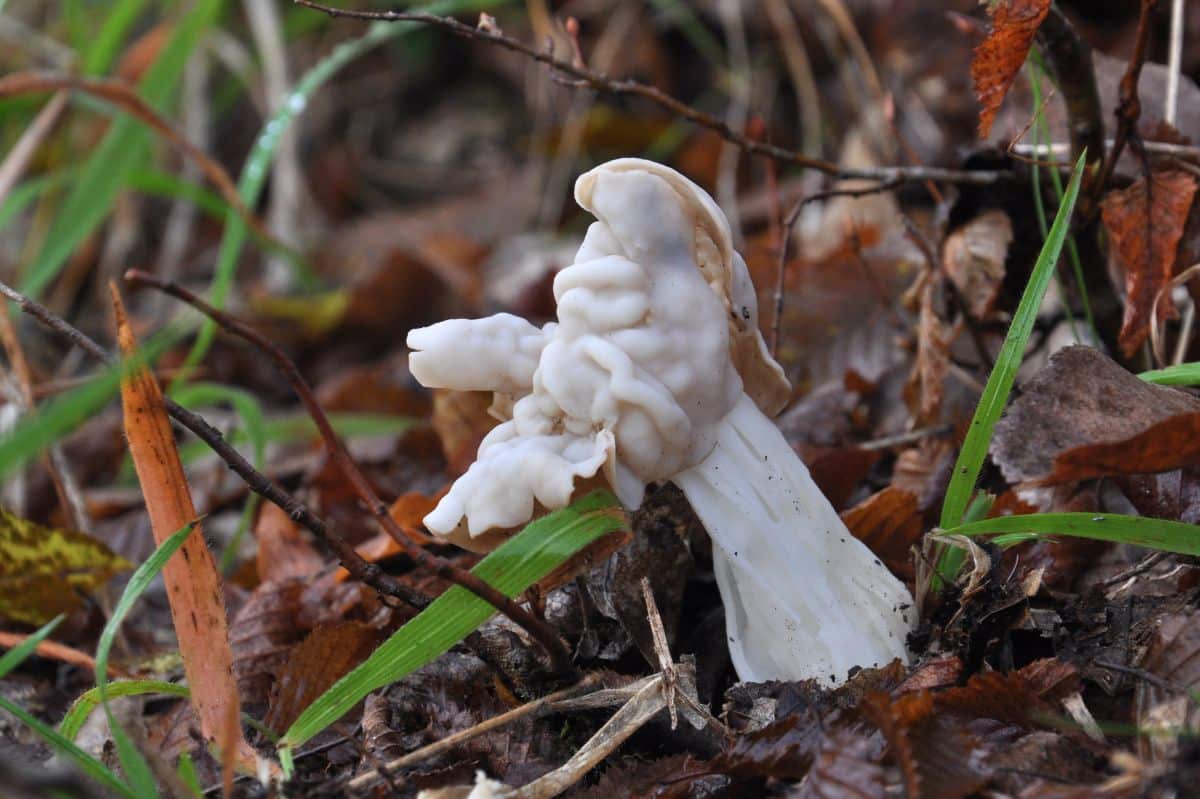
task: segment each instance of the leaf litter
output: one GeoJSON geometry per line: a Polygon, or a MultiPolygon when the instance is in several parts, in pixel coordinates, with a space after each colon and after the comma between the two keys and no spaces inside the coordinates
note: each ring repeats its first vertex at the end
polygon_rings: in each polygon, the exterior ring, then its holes
{"type": "MultiPolygon", "coordinates": [[[[1055,10],[1036,0],[952,4],[971,24],[898,0],[888,10],[846,3],[889,85],[891,110],[875,108],[862,66],[820,25],[785,35],[776,15],[740,15],[759,70],[778,70],[778,106],[752,101],[774,145],[795,145],[797,54],[806,55],[825,105],[819,111],[839,166],[870,169],[895,163],[1005,172],[1003,181],[983,187],[909,181],[898,190],[814,200],[805,207],[781,264],[782,221],[793,202],[824,190],[870,190],[870,181],[819,183],[807,172],[752,157],[722,167],[720,135],[692,132],[653,104],[588,96],[486,43],[434,38],[411,51],[375,52],[305,119],[304,267],[284,290],[264,279],[259,254],[244,259],[233,307],[288,350],[328,411],[410,420],[403,432],[357,437],[350,448],[407,541],[469,569],[480,560],[429,534],[420,521],[495,424],[491,395],[420,390],[408,373],[402,341],[409,328],[440,319],[506,310],[544,322],[553,310],[553,274],[569,260],[587,222],[566,199],[569,178],[601,159],[647,151],[715,190],[734,178],[747,259],[768,336],[778,328],[779,358],[794,381],[793,403],[777,422],[856,537],[912,588],[938,568],[928,547],[959,446],[1040,244],[1032,214],[1030,157],[1045,176],[1059,152],[989,151],[976,135],[995,143],[1035,115],[1018,77],[1031,52],[1049,60],[1037,32],[1055,10]]],[[[378,692],[296,752],[293,795],[463,793],[480,771],[513,790],[562,790],[564,796],[1050,797],[1186,795],[1193,777],[1199,573],[1192,557],[1054,535],[1028,542],[958,538],[965,564],[924,597],[910,664],[860,670],[833,692],[808,683],[739,684],[730,666],[707,535],[678,490],[657,486],[631,525],[520,598],[566,642],[578,674],[553,674],[524,630],[497,616],[444,656],[378,692]],[[662,634],[647,615],[642,579],[649,579],[662,634]],[[687,724],[698,706],[712,722],[687,724]]],[[[1042,307],[1023,372],[994,436],[976,494],[979,519],[1068,511],[1200,522],[1199,400],[1193,388],[1155,386],[1135,376],[1151,366],[1143,346],[1158,325],[1180,339],[1182,360],[1196,360],[1184,291],[1170,292],[1195,249],[1195,128],[1185,107],[1175,131],[1155,124],[1166,90],[1163,68],[1147,63],[1140,82],[1145,156],[1126,154],[1109,186],[1091,188],[1100,224],[1074,228],[1104,349],[1064,345],[1083,308],[1070,287],[1042,307]]],[[[274,755],[271,739],[417,611],[356,577],[294,513],[262,503],[234,579],[210,584],[208,612],[228,616],[229,678],[212,678],[247,718],[245,762],[274,755]]],[[[70,619],[38,653],[72,663],[94,646],[112,581],[146,554],[147,507],[120,469],[125,452],[110,418],[88,420],[67,446],[94,528],[68,533],[48,471],[31,459],[24,519],[5,514],[0,529],[0,615],[6,643],[61,612],[70,619]]],[[[304,500],[370,566],[426,598],[451,585],[373,525],[358,493],[311,435],[270,442],[265,472],[304,500]]],[[[722,110],[724,64],[698,62],[690,48],[709,36],[733,53],[737,33],[706,3],[674,16],[648,7],[628,10],[641,32],[617,75],[641,74],[695,103],[722,110]],[[716,94],[696,93],[700,75],[716,94]]],[[[204,743],[230,731],[228,720],[176,697],[141,704],[147,754],[171,766],[186,751],[206,788],[221,785],[222,757],[204,743]]],[[[112,673],[165,680],[194,673],[167,584],[133,612],[112,673]]],[[[206,514],[203,547],[223,548],[247,494],[216,464],[192,463],[157,480],[206,514]]],[[[31,658],[0,685],[51,722],[89,684],[88,667],[31,658]]],[[[112,338],[106,311],[88,293],[100,251],[118,249],[116,225],[78,253],[54,287],[53,307],[105,341],[112,338]]],[[[296,407],[257,355],[218,337],[203,377],[249,390],[273,420],[296,407]]],[[[590,54],[603,48],[606,10],[583,9],[574,35],[556,7],[533,3],[528,14],[496,10],[499,30],[519,37],[536,30],[590,54]]],[[[231,137],[186,137],[213,168],[234,174],[255,128],[251,99],[222,106],[231,137]]],[[[40,398],[87,374],[52,336],[21,326],[40,398]]],[[[168,196],[118,210],[143,225],[129,253],[148,263],[157,252],[168,196]]],[[[219,227],[197,222],[178,278],[205,287],[219,227]]],[[[1101,120],[1110,126],[1128,53],[1095,57],[1101,120]]],[[[156,59],[168,27],[154,27],[123,54],[143,70],[156,59]]],[[[145,336],[163,319],[144,295],[131,296],[130,322],[145,336]]],[[[1055,95],[1044,108],[1055,143],[1066,143],[1071,113],[1055,95]]],[[[0,762],[35,751],[25,733],[5,722],[0,762]]],[[[1112,49],[1089,10],[1064,4],[1084,38],[1112,49]]],[[[286,45],[297,66],[318,63],[320,49],[302,36],[286,45]]],[[[233,439],[242,422],[214,407],[213,420],[233,439]]],[[[215,654],[222,624],[214,615],[201,642],[215,654]]],[[[184,352],[172,348],[155,369],[169,378],[184,352]]],[[[253,779],[240,779],[234,795],[265,796],[253,779]]],[[[207,678],[192,678],[192,699],[206,706],[207,678]]],[[[36,217],[18,216],[13,228],[37,237],[36,217]]],[[[1137,14],[1104,23],[1132,36],[1137,14]]],[[[355,31],[339,24],[326,29],[334,41],[355,31]]],[[[841,3],[823,3],[813,13],[835,15],[841,3]]],[[[1185,75],[1180,103],[1198,91],[1185,75]]]]}

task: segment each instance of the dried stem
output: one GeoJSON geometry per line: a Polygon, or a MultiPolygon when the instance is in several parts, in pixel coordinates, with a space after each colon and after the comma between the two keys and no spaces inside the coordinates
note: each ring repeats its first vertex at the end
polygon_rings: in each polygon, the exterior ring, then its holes
{"type": "Polygon", "coordinates": [[[284,375],[311,417],[334,462],[381,527],[417,564],[432,571],[442,578],[474,593],[528,632],[550,655],[555,669],[565,673],[573,669],[569,652],[553,628],[477,576],[424,549],[406,535],[390,514],[389,506],[380,499],[341,441],[296,365],[274,344],[248,325],[218,309],[214,308],[183,287],[138,270],[129,270],[124,277],[131,286],[148,286],[164,292],[190,305],[203,313],[225,330],[245,340],[269,358],[284,375]]]}
{"type": "Polygon", "coordinates": [[[1088,175],[1096,175],[1104,157],[1104,123],[1090,47],[1079,36],[1067,18],[1057,6],[1052,4],[1050,10],[1038,31],[1037,41],[1057,87],[1062,95],[1067,112],[1073,162],[1086,148],[1088,155],[1088,175]]]}
{"type": "Polygon", "coordinates": [[[566,60],[507,36],[491,26],[472,27],[455,19],[425,12],[368,11],[333,8],[310,0],[292,0],[296,4],[337,17],[378,21],[410,21],[441,28],[463,37],[493,44],[518,53],[552,68],[566,85],[591,89],[608,94],[636,96],[653,102],[676,116],[713,131],[746,152],[803,168],[816,170],[840,179],[861,179],[895,183],[934,181],[963,184],[986,185],[1011,177],[1008,171],[958,170],[931,167],[903,166],[851,169],[844,169],[833,163],[748,137],[734,130],[720,118],[698,110],[655,87],[632,80],[611,78],[603,73],[566,60]]]}
{"type": "MultiPolygon", "coordinates": [[[[1119,101],[1115,113],[1117,120],[1114,142],[1091,194],[1089,212],[1094,213],[1099,207],[1099,198],[1114,171],[1127,142],[1140,155],[1145,163],[1146,155],[1137,133],[1137,124],[1141,115],[1141,106],[1138,91],[1141,70],[1146,58],[1149,35],[1157,0],[1142,0],[1139,20],[1136,32],[1134,49],[1119,85],[1119,101]]],[[[1147,192],[1153,188],[1147,179],[1147,192]]]]}

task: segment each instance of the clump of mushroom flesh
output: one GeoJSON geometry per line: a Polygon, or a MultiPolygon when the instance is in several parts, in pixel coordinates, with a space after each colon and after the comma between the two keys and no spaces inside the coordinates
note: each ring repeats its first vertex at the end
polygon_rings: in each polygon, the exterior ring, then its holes
{"type": "Polygon", "coordinates": [[[558,321],[539,328],[509,313],[478,320],[452,320],[409,332],[410,372],[427,387],[495,391],[493,410],[504,419],[482,442],[475,462],[424,520],[429,530],[475,548],[489,546],[542,511],[564,507],[582,487],[606,481],[628,509],[640,506],[647,483],[671,480],[682,489],[713,540],[714,569],[725,607],[732,662],[742,680],[813,679],[838,685],[855,669],[905,659],[912,601],[907,589],[847,529],[768,415],[777,414],[789,397],[789,386],[757,329],[757,304],[745,262],[733,248],[727,220],[706,192],[672,169],[642,159],[619,159],[599,166],[577,179],[576,202],[596,217],[572,263],[553,281],[558,321]]]}

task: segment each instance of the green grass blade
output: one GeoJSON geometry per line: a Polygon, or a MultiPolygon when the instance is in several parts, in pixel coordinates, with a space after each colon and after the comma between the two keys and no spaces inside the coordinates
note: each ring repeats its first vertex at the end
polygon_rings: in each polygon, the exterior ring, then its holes
{"type": "Polygon", "coordinates": [[[72,167],[58,170],[51,173],[31,178],[15,186],[0,206],[0,229],[5,228],[21,212],[44,194],[67,185],[77,177],[78,170],[72,167]]]}
{"type": "MultiPolygon", "coordinates": [[[[329,415],[331,424],[339,435],[348,438],[383,436],[401,434],[420,421],[412,417],[349,413],[334,413],[329,415]]],[[[263,432],[264,441],[269,444],[288,443],[317,436],[316,428],[308,414],[300,413],[266,421],[263,432]]],[[[212,451],[204,442],[194,441],[185,444],[179,449],[182,462],[188,464],[212,451]]],[[[250,431],[235,430],[225,437],[233,444],[252,443],[250,431]]]]}
{"type": "MultiPolygon", "coordinates": [[[[84,166],[78,180],[55,215],[42,247],[21,284],[22,292],[36,299],[55,278],[68,257],[106,218],[129,172],[138,164],[145,161],[151,135],[138,120],[123,115],[113,122],[105,136],[84,166]]],[[[140,96],[153,107],[161,111],[170,99],[188,58],[204,32],[211,26],[222,4],[220,0],[198,0],[193,9],[178,25],[139,85],[140,96]]]]}
{"type": "Polygon", "coordinates": [[[153,774],[144,758],[128,737],[113,715],[107,703],[107,664],[116,633],[135,603],[192,531],[195,525],[189,524],[174,533],[158,547],[152,555],[134,572],[103,630],[98,642],[96,657],[96,690],[101,704],[104,709],[123,770],[132,787],[141,797],[157,796],[158,792],[153,774]]]}
{"type": "Polygon", "coordinates": [[[1200,362],[1190,362],[1160,369],[1143,372],[1137,376],[1144,381],[1161,385],[1200,385],[1200,362]]]}
{"type": "Polygon", "coordinates": [[[182,336],[183,330],[176,328],[171,328],[155,336],[140,349],[137,355],[118,366],[109,367],[87,383],[49,400],[34,413],[26,418],[9,434],[0,438],[0,479],[39,455],[49,446],[92,417],[118,393],[122,375],[137,366],[150,363],[182,336]]]}
{"type": "Polygon", "coordinates": [[[1027,539],[1057,536],[1075,537],[1128,544],[1186,555],[1200,555],[1200,526],[1173,521],[1117,514],[1081,513],[1048,513],[1007,516],[978,521],[943,530],[946,535],[1001,535],[1006,537],[1005,543],[1016,543],[1016,535],[1027,539]]]}
{"type": "Polygon", "coordinates": [[[994,367],[990,375],[957,459],[947,490],[941,514],[941,525],[945,530],[955,526],[962,520],[969,503],[990,445],[993,429],[1005,406],[1046,289],[1052,277],[1068,231],[1070,220],[1078,194],[1086,153],[1081,155],[1075,166],[1063,200],[1027,284],[994,367]]]}
{"type": "MultiPolygon", "coordinates": [[[[453,586],[383,643],[369,658],[327,690],[301,714],[279,742],[283,750],[299,746],[338,719],[370,692],[396,681],[445,652],[494,614],[492,606],[461,587],[453,586]]],[[[613,495],[599,490],[566,508],[535,521],[490,554],[471,571],[510,598],[521,593],[589,543],[624,526],[625,519],[613,495]]]]}
{"type": "Polygon", "coordinates": [[[0,658],[0,680],[16,668],[33,653],[39,643],[49,636],[52,631],[63,621],[64,616],[60,615],[47,623],[34,633],[30,635],[20,644],[4,653],[0,658]]]}
{"type": "Polygon", "coordinates": [[[17,718],[31,729],[62,757],[71,762],[83,773],[110,791],[128,799],[144,799],[116,776],[98,760],[84,751],[57,731],[0,694],[0,707],[17,718]]]}
{"type": "MultiPolygon", "coordinates": [[[[247,207],[253,208],[260,197],[281,138],[315,93],[341,69],[378,45],[407,33],[419,27],[416,23],[378,21],[371,24],[362,36],[338,45],[300,79],[275,114],[267,121],[255,142],[239,177],[238,186],[239,194],[247,207]]],[[[247,236],[247,229],[242,219],[230,211],[226,216],[226,227],[218,252],[216,268],[208,299],[209,304],[222,309],[233,284],[240,253],[247,236]]],[[[185,381],[189,371],[201,362],[210,347],[216,332],[216,324],[207,319],[183,365],[183,370],[171,386],[171,390],[185,381]]],[[[422,6],[419,10],[441,14],[494,7],[508,0],[445,0],[422,6]]]]}
{"type": "MultiPolygon", "coordinates": [[[[190,691],[186,685],[158,680],[146,679],[144,680],[124,680],[108,683],[105,688],[105,698],[109,699],[130,696],[151,694],[184,697],[190,696],[190,691]]],[[[81,694],[76,698],[59,724],[58,732],[71,741],[77,737],[82,726],[101,703],[100,691],[98,687],[94,687],[81,694]]]]}
{"type": "Polygon", "coordinates": [[[146,4],[146,0],[118,0],[109,10],[104,22],[91,38],[83,58],[83,74],[91,76],[99,76],[107,71],[121,48],[130,29],[138,20],[146,4]]]}

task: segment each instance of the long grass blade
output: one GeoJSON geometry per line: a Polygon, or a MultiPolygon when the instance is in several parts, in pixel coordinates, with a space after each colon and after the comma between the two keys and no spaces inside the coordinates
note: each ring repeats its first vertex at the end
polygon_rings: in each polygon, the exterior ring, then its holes
{"type": "Polygon", "coordinates": [[[1200,555],[1200,526],[1174,521],[1116,514],[1076,513],[1049,513],[1006,516],[974,522],[943,530],[946,535],[992,535],[1015,536],[1005,540],[1012,544],[1021,536],[1027,539],[1060,536],[1085,538],[1139,546],[1186,555],[1200,555]]]}
{"type": "MultiPolygon", "coordinates": [[[[125,116],[113,121],[105,136],[84,166],[79,178],[55,215],[42,247],[21,284],[22,293],[36,299],[55,278],[68,257],[99,225],[108,214],[129,172],[146,157],[151,135],[136,121],[125,116]]],[[[139,85],[140,94],[150,106],[160,110],[170,99],[188,58],[203,34],[212,24],[222,5],[221,0],[199,0],[180,23],[139,85]]]]}
{"type": "Polygon", "coordinates": [[[1143,372],[1137,376],[1144,381],[1161,385],[1200,385],[1200,362],[1189,362],[1160,369],[1143,372]]]}
{"type": "Polygon", "coordinates": [[[1069,228],[1069,223],[1078,194],[1086,153],[1076,163],[1063,200],[1027,284],[994,367],[990,375],[962,446],[949,483],[941,514],[941,526],[947,530],[961,521],[968,506],[989,448],[993,430],[1007,401],[1046,290],[1053,275],[1069,228]]]}
{"type": "MultiPolygon", "coordinates": [[[[191,694],[186,685],[158,680],[147,679],[143,680],[123,680],[107,683],[104,690],[106,700],[128,696],[153,695],[187,697],[191,694]]],[[[75,699],[59,724],[58,732],[70,740],[74,740],[91,714],[101,705],[100,691],[98,687],[94,687],[81,694],[75,699]]]]}
{"type": "Polygon", "coordinates": [[[116,633],[136,601],[159,573],[172,555],[179,549],[193,529],[193,524],[187,524],[167,538],[146,561],[139,566],[130,579],[99,638],[96,656],[96,692],[107,716],[123,769],[135,790],[143,796],[158,795],[153,775],[145,760],[116,721],[107,703],[107,665],[116,633]]]}
{"type": "Polygon", "coordinates": [[[30,635],[17,646],[7,651],[0,658],[0,680],[16,668],[35,651],[37,645],[47,638],[62,621],[64,617],[60,615],[45,624],[34,633],[30,635]]]}

